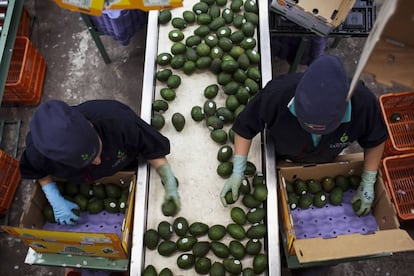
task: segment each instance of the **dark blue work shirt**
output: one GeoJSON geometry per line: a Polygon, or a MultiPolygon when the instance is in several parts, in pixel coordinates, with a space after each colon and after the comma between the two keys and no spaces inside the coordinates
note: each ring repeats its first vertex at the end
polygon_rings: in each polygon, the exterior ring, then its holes
{"type": "Polygon", "coordinates": [[[127,106],[117,101],[109,100],[92,100],[73,107],[79,111],[92,123],[102,142],[101,165],[92,165],[80,169],[70,167],[47,158],[38,151],[33,144],[30,131],[26,138],[26,148],[20,160],[20,170],[23,178],[28,179],[39,179],[48,175],[67,180],[74,183],[91,183],[100,178],[112,175],[126,167],[138,158],[148,160],[159,158],[163,157],[170,153],[170,144],[168,139],[162,135],[154,128],[137,116],[136,113],[127,106]]]}
{"type": "Polygon", "coordinates": [[[288,105],[294,96],[296,88],[303,73],[284,75],[272,80],[250,101],[239,115],[233,125],[233,130],[241,136],[247,139],[251,139],[266,128],[274,145],[276,157],[280,159],[289,159],[296,162],[311,163],[317,163],[332,162],[342,150],[356,141],[364,148],[371,148],[379,145],[387,139],[388,134],[376,96],[360,82],[355,90],[351,99],[351,121],[343,123],[333,132],[322,136],[318,144],[314,145],[312,135],[301,127],[295,115],[289,110],[288,105]]]}

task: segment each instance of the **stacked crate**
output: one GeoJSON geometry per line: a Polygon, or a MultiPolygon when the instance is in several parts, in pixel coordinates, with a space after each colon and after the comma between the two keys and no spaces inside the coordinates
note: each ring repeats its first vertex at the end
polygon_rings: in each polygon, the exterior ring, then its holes
{"type": "Polygon", "coordinates": [[[1,150],[0,151],[0,217],[5,216],[11,204],[14,197],[15,192],[21,179],[19,168],[19,164],[18,160],[1,150]]]}
{"type": "Polygon", "coordinates": [[[385,184],[396,208],[399,217],[403,220],[409,220],[414,219],[414,92],[404,92],[400,93],[393,93],[380,96],[379,100],[383,117],[389,133],[389,137],[385,143],[384,156],[381,164],[381,168],[385,184]]]}
{"type": "Polygon", "coordinates": [[[42,91],[46,68],[46,64],[44,59],[28,38],[30,30],[30,18],[26,9],[23,9],[21,18],[14,46],[3,94],[2,102],[8,104],[36,105],[40,103],[42,91]]]}

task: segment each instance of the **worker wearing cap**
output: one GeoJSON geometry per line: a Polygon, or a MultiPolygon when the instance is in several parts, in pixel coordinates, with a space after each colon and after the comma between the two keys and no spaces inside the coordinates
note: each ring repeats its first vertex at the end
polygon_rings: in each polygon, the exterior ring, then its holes
{"type": "Polygon", "coordinates": [[[53,209],[56,221],[61,224],[74,224],[78,218],[71,210],[80,208],[76,204],[65,199],[61,195],[53,178],[59,178],[78,184],[91,183],[100,178],[112,175],[140,159],[147,160],[157,171],[160,176],[165,188],[165,200],[173,200],[179,209],[180,203],[176,179],[165,156],[170,153],[170,145],[169,140],[141,119],[127,106],[117,101],[111,100],[98,100],[88,101],[76,106],[70,106],[61,101],[51,100],[40,105],[34,114],[30,122],[30,131],[26,138],[26,148],[20,160],[20,169],[23,179],[37,179],[53,209]]]}
{"type": "Polygon", "coordinates": [[[252,139],[260,132],[265,129],[274,143],[276,158],[283,160],[288,159],[294,162],[309,163],[317,163],[332,162],[343,150],[356,140],[364,150],[364,167],[361,184],[352,201],[361,200],[361,208],[355,212],[359,215],[369,214],[374,197],[374,188],[378,167],[383,153],[384,143],[388,136],[387,130],[383,120],[376,96],[360,82],[354,91],[351,100],[347,100],[350,81],[341,62],[336,56],[322,55],[313,62],[304,73],[287,74],[270,81],[246,106],[236,119],[233,125],[235,154],[233,162],[233,173],[226,182],[220,194],[222,203],[226,207],[225,194],[231,190],[235,200],[246,166],[246,162],[252,139]]]}

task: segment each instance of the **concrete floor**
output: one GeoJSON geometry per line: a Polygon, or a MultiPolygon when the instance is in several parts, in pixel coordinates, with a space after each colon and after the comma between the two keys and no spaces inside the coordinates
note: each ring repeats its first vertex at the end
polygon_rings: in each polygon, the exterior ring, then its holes
{"type": "MultiPolygon", "coordinates": [[[[127,46],[123,46],[114,41],[109,37],[102,37],[103,43],[113,63],[105,64],[98,51],[84,23],[78,14],[60,8],[51,1],[25,0],[25,6],[34,20],[32,28],[31,40],[46,60],[47,69],[43,91],[42,101],[53,99],[61,99],[71,104],[76,104],[91,99],[116,99],[129,105],[136,111],[140,111],[140,105],[145,47],[146,30],[144,29],[136,34],[127,46]]],[[[339,264],[330,268],[319,275],[412,275],[414,270],[414,252],[396,254],[390,257],[339,264]]],[[[64,269],[59,268],[24,264],[27,248],[21,241],[10,237],[4,233],[0,233],[0,266],[2,270],[1,275],[64,275],[64,269]]],[[[328,50],[333,54],[340,56],[346,65],[348,71],[351,75],[356,67],[364,40],[360,38],[344,38],[337,48],[328,50]]],[[[28,122],[36,107],[29,107],[21,106],[9,107],[3,106],[0,110],[0,118],[8,120],[22,120],[22,125],[18,148],[18,157],[24,149],[24,137],[28,130],[28,122]]],[[[18,225],[20,216],[27,205],[33,186],[32,181],[23,180],[18,189],[9,214],[9,225],[18,225]]],[[[394,91],[405,91],[400,87],[386,87],[379,84],[370,76],[362,76],[369,87],[378,95],[394,91]]],[[[287,63],[275,58],[273,68],[274,76],[287,71],[287,63]]],[[[11,149],[13,137],[6,137],[2,147],[7,150],[11,149]]],[[[402,226],[413,233],[414,223],[406,223],[402,226]]],[[[283,275],[292,275],[288,269],[283,269],[283,275]]]]}

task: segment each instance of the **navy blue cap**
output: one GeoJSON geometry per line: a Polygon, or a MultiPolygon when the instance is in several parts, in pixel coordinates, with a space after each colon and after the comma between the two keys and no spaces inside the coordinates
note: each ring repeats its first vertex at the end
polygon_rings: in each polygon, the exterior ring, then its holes
{"type": "Polygon", "coordinates": [[[85,118],[83,114],[78,111],[74,108],[61,101],[55,100],[50,100],[40,105],[34,114],[30,123],[30,130],[34,145],[39,152],[48,158],[71,167],[80,168],[87,166],[96,158],[100,145],[98,135],[90,122],[85,118]]]}
{"type": "Polygon", "coordinates": [[[301,126],[308,132],[314,134],[327,134],[332,132],[339,127],[348,106],[347,96],[349,88],[349,79],[341,61],[338,57],[327,55],[322,55],[315,60],[308,68],[305,72],[296,89],[294,104],[296,115],[301,126]]]}

